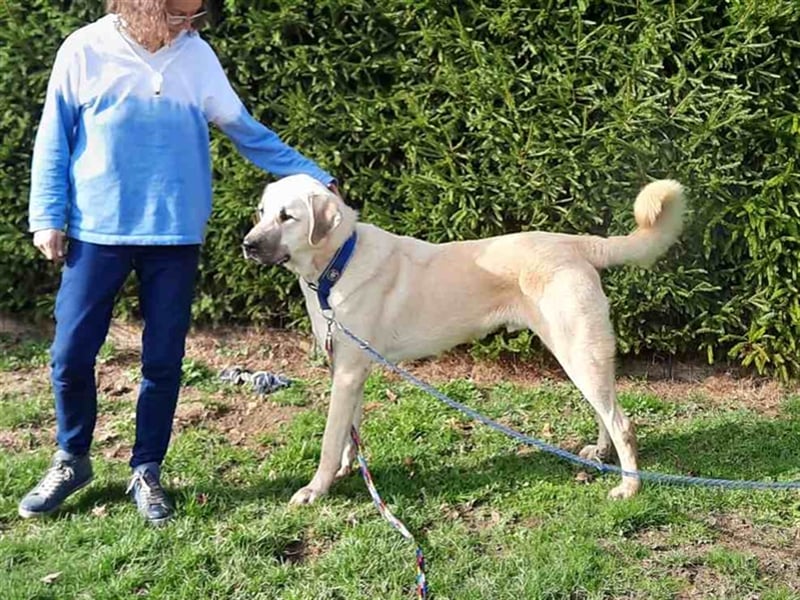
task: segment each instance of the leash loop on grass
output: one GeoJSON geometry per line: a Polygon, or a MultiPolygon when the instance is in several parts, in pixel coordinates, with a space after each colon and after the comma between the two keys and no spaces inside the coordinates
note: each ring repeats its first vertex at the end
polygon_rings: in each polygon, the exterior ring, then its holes
{"type": "Polygon", "coordinates": [[[672,485],[689,485],[730,489],[769,490],[800,490],[800,481],[780,482],[719,479],[644,471],[627,471],[618,466],[586,459],[540,440],[528,436],[485,416],[473,409],[450,398],[441,392],[385,358],[366,342],[354,334],[337,320],[332,320],[338,329],[347,337],[354,342],[375,361],[394,372],[418,388],[428,393],[450,407],[489,427],[523,443],[529,445],[573,463],[605,473],[612,473],[672,485]]]}

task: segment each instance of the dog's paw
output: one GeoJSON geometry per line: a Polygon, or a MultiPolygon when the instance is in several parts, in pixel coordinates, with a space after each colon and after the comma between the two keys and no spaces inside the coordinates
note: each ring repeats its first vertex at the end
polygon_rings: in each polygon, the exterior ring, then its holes
{"type": "Polygon", "coordinates": [[[291,498],[289,504],[292,505],[308,505],[312,504],[320,497],[325,494],[314,487],[310,485],[299,489],[291,498]]]}
{"type": "Polygon", "coordinates": [[[603,463],[608,461],[611,456],[611,447],[602,447],[592,444],[586,446],[580,451],[579,455],[582,459],[603,463]]]}
{"type": "Polygon", "coordinates": [[[638,492],[641,486],[641,480],[625,478],[621,484],[610,491],[608,497],[613,500],[618,500],[630,498],[638,492]]]}

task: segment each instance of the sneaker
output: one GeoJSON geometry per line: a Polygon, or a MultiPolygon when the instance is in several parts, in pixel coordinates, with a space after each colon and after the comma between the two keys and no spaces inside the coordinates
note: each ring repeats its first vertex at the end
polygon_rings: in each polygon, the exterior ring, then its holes
{"type": "Polygon", "coordinates": [[[57,510],[67,497],[87,485],[92,480],[93,474],[89,455],[75,456],[60,450],[55,454],[50,466],[42,480],[20,501],[18,508],[19,515],[24,518],[29,518],[47,515],[57,510]]]}
{"type": "Polygon", "coordinates": [[[170,501],[160,482],[160,472],[156,463],[136,467],[127,489],[125,493],[130,493],[133,500],[137,506],[139,513],[148,521],[153,524],[161,524],[167,521],[173,516],[174,510],[170,501]]]}

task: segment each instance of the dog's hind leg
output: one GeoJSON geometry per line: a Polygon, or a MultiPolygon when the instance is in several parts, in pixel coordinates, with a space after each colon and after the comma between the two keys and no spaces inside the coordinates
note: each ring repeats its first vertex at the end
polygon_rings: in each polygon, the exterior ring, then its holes
{"type": "MultiPolygon", "coordinates": [[[[580,455],[589,458],[602,458],[609,453],[602,445],[604,434],[610,438],[616,450],[621,468],[628,473],[637,471],[637,450],[635,433],[633,425],[623,412],[617,400],[614,387],[613,357],[601,357],[588,355],[582,358],[570,358],[570,367],[566,369],[571,378],[595,410],[601,427],[598,446],[584,448],[580,455]]],[[[639,477],[623,475],[621,484],[609,492],[611,498],[627,498],[633,496],[641,487],[639,477]]]]}
{"type": "Polygon", "coordinates": [[[581,450],[579,454],[582,458],[603,462],[607,462],[611,457],[613,448],[612,441],[603,420],[597,412],[595,412],[595,417],[599,432],[596,444],[588,444],[581,450]]]}
{"type": "Polygon", "coordinates": [[[352,345],[338,344],[334,359],[333,379],[329,409],[323,437],[321,458],[316,472],[309,484],[296,492],[290,500],[290,504],[309,504],[328,492],[340,468],[350,435],[350,430],[363,399],[363,388],[370,369],[370,359],[362,354],[359,349],[352,345]]]}
{"type": "MultiPolygon", "coordinates": [[[[582,453],[591,458],[600,458],[609,451],[609,440],[614,444],[622,470],[634,473],[637,469],[637,453],[635,432],[632,424],[624,414],[616,398],[614,364],[615,340],[608,313],[608,302],[602,291],[598,275],[594,270],[578,271],[570,269],[554,277],[541,291],[534,308],[533,328],[554,354],[568,375],[595,410],[600,429],[597,446],[585,448],[582,453]]],[[[640,478],[624,474],[621,484],[610,492],[611,498],[626,498],[635,494],[641,486],[640,478]]]]}

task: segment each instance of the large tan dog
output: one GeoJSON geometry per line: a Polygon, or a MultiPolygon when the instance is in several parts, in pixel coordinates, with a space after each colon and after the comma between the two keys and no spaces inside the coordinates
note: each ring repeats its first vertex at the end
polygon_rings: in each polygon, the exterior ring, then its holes
{"type": "MultiPolygon", "coordinates": [[[[298,275],[315,336],[322,345],[328,331],[317,296],[307,283],[316,281],[337,251],[356,228],[358,241],[349,263],[330,292],[330,303],[336,319],[392,362],[434,355],[505,326],[510,330],[530,328],[543,340],[595,411],[600,433],[596,444],[587,446],[579,453],[586,458],[606,459],[615,447],[623,471],[637,471],[636,439],[633,427],[622,411],[615,396],[615,339],[597,269],[628,263],[649,265],[669,248],[681,231],[684,206],[681,184],[672,180],[653,181],[641,190],[633,207],[638,230],[627,236],[603,237],[536,232],[517,233],[481,240],[436,244],[397,235],[358,221],[356,212],[344,204],[340,198],[311,177],[296,174],[266,186],[259,206],[260,220],[243,242],[245,256],[263,264],[281,264],[298,275]]],[[[336,478],[349,473],[355,453],[348,435],[352,425],[360,425],[363,389],[371,364],[368,355],[340,334],[334,338],[332,390],[319,467],[310,483],[295,493],[291,503],[310,503],[327,492],[336,478]]],[[[622,482],[609,493],[612,498],[627,498],[639,491],[640,479],[623,475],[622,482]]]]}

